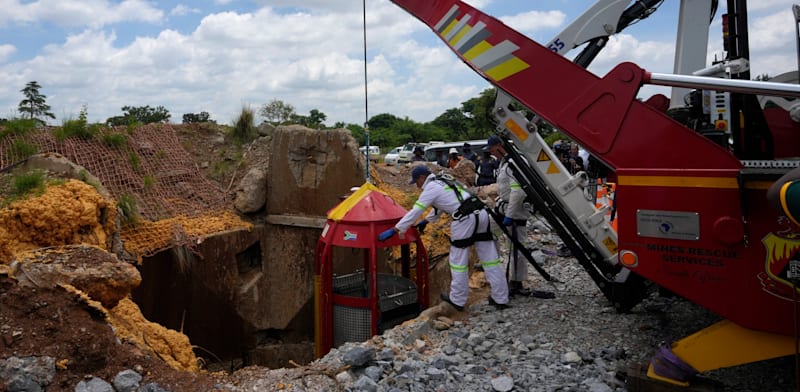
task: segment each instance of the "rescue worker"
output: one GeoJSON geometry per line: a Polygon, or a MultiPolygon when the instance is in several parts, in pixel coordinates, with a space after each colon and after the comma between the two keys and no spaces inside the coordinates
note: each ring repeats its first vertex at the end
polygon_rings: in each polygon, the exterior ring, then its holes
{"type": "Polygon", "coordinates": [[[411,160],[413,162],[425,162],[424,151],[422,147],[423,146],[416,146],[413,151],[413,156],[411,160]]]}
{"type": "Polygon", "coordinates": [[[470,144],[465,142],[462,148],[463,156],[463,158],[472,162],[477,166],[478,162],[477,163],[478,157],[476,153],[472,151],[471,146],[470,144]]]}
{"type": "MultiPolygon", "coordinates": [[[[498,189],[498,202],[495,207],[499,214],[504,216],[503,225],[508,226],[510,235],[525,244],[528,236],[527,222],[531,214],[524,206],[526,194],[514,176],[509,165],[507,153],[501,143],[500,137],[493,135],[488,140],[484,149],[500,160],[496,181],[498,189]]],[[[528,296],[532,293],[522,285],[527,278],[528,272],[528,262],[517,247],[512,245],[512,251],[509,255],[509,266],[511,273],[509,284],[509,292],[511,296],[518,295],[528,296]]]]}
{"type": "Polygon", "coordinates": [[[476,182],[477,186],[484,186],[492,184],[496,182],[496,174],[500,161],[495,158],[487,151],[483,151],[482,156],[477,167],[477,180],[476,182]]]}
{"type": "Polygon", "coordinates": [[[472,196],[467,191],[457,186],[454,190],[445,180],[439,179],[424,165],[417,165],[412,171],[410,184],[414,184],[423,190],[410,211],[392,228],[380,233],[378,239],[382,242],[398,233],[405,233],[429,207],[433,207],[427,217],[417,224],[418,230],[423,231],[428,222],[438,220],[440,212],[450,214],[453,219],[450,226],[451,234],[451,245],[449,257],[451,274],[450,294],[441,293],[439,297],[459,311],[463,310],[467,302],[469,290],[468,261],[469,249],[473,244],[491,287],[489,303],[498,309],[508,308],[508,286],[504,275],[494,239],[490,231],[489,216],[485,209],[479,209],[460,217],[457,212],[462,204],[455,192],[459,191],[464,201],[472,196]]]}
{"type": "Polygon", "coordinates": [[[454,169],[463,158],[458,155],[458,152],[456,148],[450,148],[449,152],[449,156],[447,165],[450,169],[454,169]]]}

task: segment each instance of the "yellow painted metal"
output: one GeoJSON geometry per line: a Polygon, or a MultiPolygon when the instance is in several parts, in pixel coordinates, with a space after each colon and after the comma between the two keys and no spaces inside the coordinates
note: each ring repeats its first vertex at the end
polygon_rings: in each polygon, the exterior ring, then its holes
{"type": "Polygon", "coordinates": [[[486,71],[486,74],[493,79],[497,81],[500,81],[521,71],[530,67],[531,66],[520,59],[516,57],[513,57],[508,60],[486,71]]]}
{"type": "Polygon", "coordinates": [[[320,358],[323,356],[322,349],[322,335],[321,316],[320,312],[321,306],[321,276],[317,274],[314,277],[314,319],[315,353],[315,358],[320,358]]]}
{"type": "Polygon", "coordinates": [[[525,141],[528,137],[528,132],[522,129],[516,122],[511,119],[510,119],[505,122],[506,127],[516,135],[521,141],[525,141]]]}
{"type": "MultiPolygon", "coordinates": [[[[672,350],[675,355],[700,373],[712,370],[740,365],[794,354],[794,337],[752,330],[740,326],[728,320],[724,320],[682,339],[672,345],[672,350]]],[[[652,364],[647,371],[648,377],[661,381],[680,386],[688,386],[688,383],[659,376],[654,373],[652,364]]]]}
{"type": "Polygon", "coordinates": [[[672,352],[699,372],[705,372],[711,370],[780,357],[793,354],[795,349],[793,336],[781,335],[747,329],[728,320],[724,320],[682,339],[673,345],[672,352]]]}
{"type": "Polygon", "coordinates": [[[341,221],[350,209],[357,204],[372,191],[386,194],[374,185],[368,182],[363,184],[360,188],[343,201],[336,207],[329,212],[327,218],[334,221],[341,221]]]}
{"type": "Polygon", "coordinates": [[[471,61],[473,60],[486,51],[492,48],[493,46],[484,40],[475,45],[468,50],[464,54],[464,58],[471,61]]]}
{"type": "Polygon", "coordinates": [[[699,188],[716,188],[735,189],[739,188],[736,178],[718,177],[690,177],[668,176],[626,176],[618,176],[618,184],[629,186],[653,186],[699,188]]]}

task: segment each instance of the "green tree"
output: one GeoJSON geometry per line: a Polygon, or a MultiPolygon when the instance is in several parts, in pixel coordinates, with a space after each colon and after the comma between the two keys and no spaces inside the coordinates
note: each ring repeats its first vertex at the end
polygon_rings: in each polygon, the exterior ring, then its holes
{"type": "Polygon", "coordinates": [[[471,120],[471,124],[464,137],[467,139],[478,139],[486,137],[494,131],[495,127],[494,117],[492,113],[496,97],[497,91],[495,88],[487,88],[480,93],[478,97],[473,98],[461,103],[461,111],[471,120]]]}
{"type": "Polygon", "coordinates": [[[198,113],[187,113],[183,115],[183,124],[194,123],[211,122],[209,113],[205,111],[198,113]]]}
{"type": "Polygon", "coordinates": [[[389,129],[393,127],[396,122],[400,120],[397,116],[387,113],[383,113],[374,116],[369,119],[367,123],[370,130],[377,129],[389,129]]]}
{"type": "Polygon", "coordinates": [[[50,111],[51,107],[46,104],[46,95],[41,94],[39,91],[42,87],[35,81],[31,81],[26,84],[24,89],[20,90],[26,98],[21,100],[18,106],[18,111],[22,113],[23,118],[34,119],[39,125],[44,125],[47,123],[39,117],[42,116],[55,119],[55,115],[50,111]]]}
{"type": "Polygon", "coordinates": [[[471,130],[475,128],[473,121],[463,111],[456,108],[452,108],[447,110],[432,121],[432,124],[438,127],[448,130],[451,136],[450,139],[459,140],[464,140],[471,139],[470,134],[472,134],[471,130]]]}
{"type": "Polygon", "coordinates": [[[109,117],[106,121],[106,123],[113,126],[128,125],[139,122],[143,124],[168,122],[171,116],[168,110],[161,106],[153,108],[148,105],[137,107],[129,106],[125,106],[120,109],[124,112],[122,116],[109,117]]]}
{"type": "Polygon", "coordinates": [[[295,108],[291,105],[277,99],[274,99],[260,108],[259,115],[274,125],[282,124],[290,120],[295,113],[295,108]]]}
{"type": "Polygon", "coordinates": [[[327,117],[324,113],[316,109],[312,109],[309,114],[308,119],[310,123],[310,127],[317,129],[320,129],[325,127],[324,123],[327,117]]]}

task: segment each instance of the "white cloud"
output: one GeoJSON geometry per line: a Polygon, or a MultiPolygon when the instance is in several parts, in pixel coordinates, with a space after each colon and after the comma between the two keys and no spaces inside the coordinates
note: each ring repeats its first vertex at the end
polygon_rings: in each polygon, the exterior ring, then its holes
{"type": "Polygon", "coordinates": [[[792,14],[789,12],[780,12],[750,20],[749,39],[751,49],[762,50],[769,50],[781,47],[787,42],[786,37],[794,35],[795,31],[792,14]]]}
{"type": "Polygon", "coordinates": [[[3,44],[1,45],[0,46],[0,63],[5,62],[7,58],[16,52],[16,47],[12,45],[8,44],[3,44]]]}
{"type": "Polygon", "coordinates": [[[201,10],[197,8],[193,8],[185,5],[184,4],[180,4],[176,6],[168,13],[172,16],[183,16],[192,13],[198,14],[201,13],[201,10]]]}
{"type": "MultiPolygon", "coordinates": [[[[182,29],[152,27],[152,32],[137,29],[136,36],[123,35],[123,28],[110,24],[126,20],[134,4],[142,7],[144,20],[166,24],[162,12],[142,0],[114,4],[97,0],[59,2],[52,0],[41,0],[34,3],[10,3],[15,12],[14,24],[26,21],[49,24],[53,17],[28,6],[32,4],[62,6],[60,14],[86,18],[77,33],[62,36],[21,61],[8,63],[20,50],[12,39],[0,47],[0,113],[14,110],[21,97],[19,90],[30,80],[38,80],[56,116],[76,116],[84,103],[88,105],[90,121],[102,121],[121,112],[121,106],[165,106],[177,122],[184,113],[206,111],[218,122],[231,122],[243,105],[257,107],[276,98],[293,105],[301,115],[315,108],[326,114],[329,126],[338,121],[361,124],[364,120],[364,56],[361,2],[346,1],[311,0],[299,8],[278,8],[295,3],[288,0],[269,1],[269,6],[248,13],[228,11],[205,15],[196,26],[182,29]],[[86,16],[81,4],[88,4],[99,10],[95,19],[86,16]]],[[[424,24],[387,0],[370,0],[367,5],[367,63],[369,114],[390,113],[424,123],[472,98],[490,85],[457,58],[424,24]]],[[[791,30],[787,32],[780,10],[768,15],[751,14],[751,42],[754,72],[775,75],[796,66],[791,30]]],[[[600,77],[622,61],[632,61],[648,71],[670,73],[673,65],[673,31],[663,38],[646,40],[623,34],[615,36],[590,69],[600,77]]],[[[504,22],[523,32],[558,28],[567,18],[561,11],[541,11],[503,17],[504,22]]],[[[179,5],[171,10],[172,16],[193,10],[179,5]]],[[[490,0],[470,1],[476,7],[489,7],[490,0]]]]}
{"type": "Polygon", "coordinates": [[[566,14],[560,11],[531,11],[511,16],[505,16],[500,18],[503,22],[512,28],[522,33],[530,33],[545,29],[554,28],[562,25],[566,18],[566,14]]]}
{"type": "Polygon", "coordinates": [[[0,27],[14,24],[49,23],[58,26],[85,26],[98,27],[124,21],[135,21],[151,23],[159,22],[163,17],[163,12],[152,6],[150,2],[139,0],[125,0],[117,4],[111,4],[105,0],[88,0],[84,1],[70,0],[43,0],[22,3],[16,0],[11,0],[2,5],[4,13],[0,13],[0,27]]]}

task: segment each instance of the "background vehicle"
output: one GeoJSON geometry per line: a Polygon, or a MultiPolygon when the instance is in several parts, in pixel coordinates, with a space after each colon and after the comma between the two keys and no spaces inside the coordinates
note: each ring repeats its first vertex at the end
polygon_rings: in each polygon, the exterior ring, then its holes
{"type": "MultiPolygon", "coordinates": [[[[370,161],[377,162],[380,160],[381,156],[379,147],[377,146],[371,145],[373,146],[369,146],[369,157],[370,161]]],[[[358,149],[360,150],[361,154],[366,155],[366,146],[362,146],[358,149]]]]}
{"type": "Polygon", "coordinates": [[[400,161],[400,152],[402,151],[403,147],[395,147],[388,153],[384,156],[384,163],[387,165],[397,165],[400,161]]]}
{"type": "MultiPolygon", "coordinates": [[[[625,1],[599,0],[579,22],[568,27],[576,36],[560,36],[544,47],[460,0],[431,1],[391,0],[428,25],[467,64],[500,90],[493,112],[517,180],[607,298],[622,312],[637,305],[654,283],[721,316],[725,320],[658,350],[646,374],[652,378],[684,386],[696,373],[798,353],[793,339],[800,334],[797,309],[800,272],[800,228],[777,214],[765,199],[768,185],[799,164],[800,148],[797,143],[800,126],[785,107],[761,108],[756,94],[800,98],[798,85],[751,81],[748,67],[737,67],[735,61],[748,62],[747,6],[745,1],[730,0],[722,22],[726,57],[719,67],[724,78],[685,75],[703,70],[682,69],[678,76],[650,73],[631,63],[622,63],[601,78],[583,69],[611,34],[647,16],[661,1],[625,1]],[[571,176],[536,131],[536,124],[511,108],[514,99],[548,123],[569,135],[609,169],[606,177],[617,184],[612,214],[618,221],[618,232],[608,225],[609,207],[595,208],[594,201],[586,199],[584,188],[593,181],[583,172],[571,176]],[[645,83],[695,89],[686,110],[669,111],[669,98],[659,94],[642,101],[635,97],[645,83]],[[719,93],[720,110],[706,114],[702,105],[703,90],[719,93]],[[558,55],[561,48],[567,50],[589,41],[573,64],[558,55]],[[577,33],[597,34],[577,39],[577,33]]],[[[681,10],[695,10],[682,15],[678,37],[697,42],[683,22],[692,18],[707,31],[718,3],[713,0],[682,0],[681,10]]],[[[705,42],[700,42],[701,53],[677,52],[682,67],[688,58],[705,65],[705,42]]]]}
{"type": "Polygon", "coordinates": [[[430,162],[436,162],[441,166],[447,166],[448,157],[448,153],[451,148],[456,148],[460,155],[463,155],[463,149],[464,143],[469,143],[471,147],[471,150],[480,156],[482,148],[486,145],[486,139],[479,140],[474,140],[454,142],[430,144],[424,148],[424,155],[426,160],[430,162]]]}
{"type": "Polygon", "coordinates": [[[428,143],[408,143],[404,145],[399,153],[399,163],[406,163],[411,162],[414,154],[413,153],[414,149],[418,146],[424,147],[430,144],[428,143]]]}

